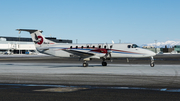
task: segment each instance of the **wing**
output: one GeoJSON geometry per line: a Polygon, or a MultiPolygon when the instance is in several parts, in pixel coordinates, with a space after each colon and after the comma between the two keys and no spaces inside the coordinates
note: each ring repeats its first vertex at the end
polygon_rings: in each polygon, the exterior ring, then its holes
{"type": "Polygon", "coordinates": [[[63,50],[74,55],[76,55],[82,57],[91,57],[95,55],[95,54],[88,52],[83,52],[78,50],[74,50],[70,49],[71,50],[63,50]]]}
{"type": "Polygon", "coordinates": [[[51,48],[47,47],[39,47],[35,49],[37,49],[37,51],[40,51],[38,52],[43,53],[51,48]]]}

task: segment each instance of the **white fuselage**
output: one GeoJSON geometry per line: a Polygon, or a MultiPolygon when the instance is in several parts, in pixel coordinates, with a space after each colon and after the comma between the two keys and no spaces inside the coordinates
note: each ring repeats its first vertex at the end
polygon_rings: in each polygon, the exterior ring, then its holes
{"type": "Polygon", "coordinates": [[[134,47],[132,46],[136,44],[49,44],[45,45],[41,45],[40,47],[37,47],[37,49],[39,52],[55,56],[60,57],[80,57],[82,56],[75,55],[73,53],[67,52],[68,50],[73,51],[87,53],[94,54],[93,56],[89,56],[85,57],[83,56],[85,58],[100,58],[105,56],[107,52],[110,52],[112,58],[121,58],[125,57],[128,58],[135,57],[133,58],[147,57],[151,57],[155,55],[155,53],[149,50],[136,47],[134,47]]]}

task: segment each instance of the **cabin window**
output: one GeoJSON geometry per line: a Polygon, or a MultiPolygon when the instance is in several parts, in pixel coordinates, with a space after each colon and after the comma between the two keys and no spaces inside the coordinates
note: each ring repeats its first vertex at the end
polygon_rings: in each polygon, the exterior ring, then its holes
{"type": "Polygon", "coordinates": [[[106,46],[103,47],[106,49],[106,46]]]}
{"type": "Polygon", "coordinates": [[[94,48],[95,48],[95,46],[91,47],[94,48]]]}
{"type": "Polygon", "coordinates": [[[78,47],[79,46],[76,46],[76,50],[78,47]]]}
{"type": "Polygon", "coordinates": [[[80,47],[83,49],[83,46],[80,47]]]}
{"type": "Polygon", "coordinates": [[[129,48],[131,48],[131,45],[126,46],[129,48]]]}
{"type": "Polygon", "coordinates": [[[99,48],[101,48],[101,45],[99,45],[99,48]]]}
{"type": "Polygon", "coordinates": [[[89,46],[86,47],[89,48],[89,46]]]}
{"type": "Polygon", "coordinates": [[[114,47],[112,46],[111,44],[110,48],[114,47]]]}
{"type": "Polygon", "coordinates": [[[70,49],[72,49],[72,46],[70,46],[70,49]]]}

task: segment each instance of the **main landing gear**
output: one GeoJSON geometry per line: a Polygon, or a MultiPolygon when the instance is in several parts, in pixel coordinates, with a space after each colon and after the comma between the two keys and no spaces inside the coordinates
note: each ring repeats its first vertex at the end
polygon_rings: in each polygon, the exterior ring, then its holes
{"type": "MultiPolygon", "coordinates": [[[[88,67],[88,63],[85,61],[84,60],[83,67],[88,67]]],[[[103,61],[102,64],[102,66],[107,66],[107,62],[103,61]]]]}
{"type": "Polygon", "coordinates": [[[87,61],[88,61],[92,60],[90,58],[86,58],[82,60],[85,61],[83,63],[83,67],[87,67],[88,65],[87,61]]]}
{"type": "Polygon", "coordinates": [[[83,66],[83,67],[87,67],[88,65],[87,61],[91,60],[89,59],[84,59],[83,66]]]}
{"type": "Polygon", "coordinates": [[[105,62],[105,59],[103,59],[102,66],[107,66],[107,62],[105,62]]]}
{"type": "Polygon", "coordinates": [[[88,63],[84,62],[83,65],[83,67],[87,67],[88,65],[88,63]]]}
{"type": "Polygon", "coordinates": [[[151,59],[150,66],[153,67],[155,66],[154,62],[154,58],[152,56],[151,59]]]}
{"type": "MultiPolygon", "coordinates": [[[[84,67],[88,67],[88,65],[87,61],[90,61],[90,59],[86,58],[86,60],[85,58],[82,66],[84,67]]],[[[102,64],[102,66],[107,66],[107,62],[105,62],[105,59],[103,59],[102,64]]]]}

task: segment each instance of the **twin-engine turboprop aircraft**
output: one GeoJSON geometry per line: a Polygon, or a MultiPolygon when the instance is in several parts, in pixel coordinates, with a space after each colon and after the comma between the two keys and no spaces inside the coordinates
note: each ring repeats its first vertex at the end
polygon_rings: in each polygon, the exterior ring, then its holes
{"type": "Polygon", "coordinates": [[[153,52],[152,51],[140,48],[135,44],[113,44],[115,43],[109,44],[70,44],[56,43],[47,39],[44,38],[42,34],[43,31],[39,30],[25,29],[16,29],[20,32],[19,33],[22,31],[26,31],[30,33],[33,41],[35,44],[37,51],[38,51],[45,54],[52,55],[58,57],[67,57],[71,58],[72,57],[78,57],[79,59],[83,59],[83,67],[87,67],[88,65],[89,64],[85,61],[88,61],[94,58],[98,59],[102,59],[102,66],[107,66],[107,62],[105,62],[105,60],[115,58],[136,58],[151,57],[150,67],[154,67],[154,61],[153,56],[157,55],[153,52]]]}

